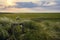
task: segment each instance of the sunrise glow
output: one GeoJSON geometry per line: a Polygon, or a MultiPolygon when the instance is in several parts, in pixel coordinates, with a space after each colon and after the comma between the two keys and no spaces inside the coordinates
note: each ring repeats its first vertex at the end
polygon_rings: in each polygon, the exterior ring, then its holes
{"type": "Polygon", "coordinates": [[[14,2],[14,0],[6,0],[5,3],[6,6],[11,6],[15,5],[14,2]]]}

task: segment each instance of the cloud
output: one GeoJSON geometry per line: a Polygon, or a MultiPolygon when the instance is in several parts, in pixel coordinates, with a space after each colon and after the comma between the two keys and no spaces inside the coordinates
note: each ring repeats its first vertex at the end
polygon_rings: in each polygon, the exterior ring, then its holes
{"type": "Polygon", "coordinates": [[[2,9],[7,8],[5,9],[10,8],[31,8],[38,7],[38,5],[34,3],[30,2],[16,2],[15,5],[11,6],[8,6],[0,5],[1,8],[0,9],[2,9]]]}
{"type": "Polygon", "coordinates": [[[38,5],[31,2],[16,2],[16,5],[13,7],[18,8],[31,8],[39,6],[38,5]]]}
{"type": "Polygon", "coordinates": [[[3,11],[6,12],[59,12],[60,10],[60,1],[58,0],[59,1],[55,0],[34,0],[36,1],[32,0],[26,0],[22,1],[24,0],[18,0],[20,1],[16,0],[18,1],[14,2],[16,4],[12,6],[8,6],[8,7],[4,5],[0,5],[0,11],[3,12],[3,11]]]}
{"type": "Polygon", "coordinates": [[[1,12],[15,12],[13,13],[19,12],[23,12],[21,13],[28,12],[35,12],[35,11],[29,8],[7,8],[9,9],[1,10],[0,11],[1,12]]]}
{"type": "Polygon", "coordinates": [[[15,0],[18,2],[36,2],[41,0],[15,0]]]}
{"type": "MultiPolygon", "coordinates": [[[[58,5],[60,2],[59,0],[57,1],[57,0],[14,0],[14,3],[16,7],[19,6],[19,7],[23,7],[24,5],[26,8],[27,6],[55,6],[55,5],[58,5]],[[26,6],[25,5],[26,5],[26,6]]],[[[13,4],[12,6],[14,6],[13,4]]],[[[6,6],[6,5],[5,5],[6,6]]]]}
{"type": "Polygon", "coordinates": [[[35,3],[38,5],[41,6],[53,6],[58,4],[54,1],[40,1],[35,3]]]}
{"type": "Polygon", "coordinates": [[[44,6],[53,6],[57,4],[56,2],[46,2],[46,3],[42,5],[44,6]]]}

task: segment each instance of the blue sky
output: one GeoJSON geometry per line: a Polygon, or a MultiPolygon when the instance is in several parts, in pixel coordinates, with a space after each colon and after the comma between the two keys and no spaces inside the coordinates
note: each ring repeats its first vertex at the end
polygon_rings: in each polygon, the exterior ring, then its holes
{"type": "Polygon", "coordinates": [[[60,12],[60,0],[0,0],[0,12],[60,12]]]}

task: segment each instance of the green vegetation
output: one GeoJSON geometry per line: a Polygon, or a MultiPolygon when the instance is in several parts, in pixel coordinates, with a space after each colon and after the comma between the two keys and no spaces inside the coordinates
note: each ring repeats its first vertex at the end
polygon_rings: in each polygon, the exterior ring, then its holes
{"type": "Polygon", "coordinates": [[[36,13],[34,14],[28,14],[24,13],[26,14],[23,13],[21,14],[0,14],[0,40],[60,40],[60,14],[56,13],[57,14],[43,14],[45,13],[41,14],[36,13]]]}
{"type": "Polygon", "coordinates": [[[11,14],[0,14],[1,17],[4,16],[15,18],[17,16],[19,16],[21,18],[41,18],[39,17],[44,18],[44,17],[47,18],[45,17],[50,18],[60,18],[60,13],[54,13],[56,14],[52,13],[45,13],[47,14],[43,13],[32,13],[34,14],[30,13],[22,13],[18,14],[20,13],[14,13],[16,14],[13,13],[11,14]]]}

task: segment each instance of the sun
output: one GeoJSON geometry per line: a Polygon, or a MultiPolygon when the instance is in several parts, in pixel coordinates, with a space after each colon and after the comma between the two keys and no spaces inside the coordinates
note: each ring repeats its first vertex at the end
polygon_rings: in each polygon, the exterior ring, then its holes
{"type": "Polygon", "coordinates": [[[15,0],[6,0],[5,3],[6,6],[13,6],[15,4],[14,1],[15,0]]]}

